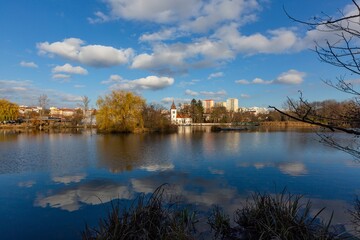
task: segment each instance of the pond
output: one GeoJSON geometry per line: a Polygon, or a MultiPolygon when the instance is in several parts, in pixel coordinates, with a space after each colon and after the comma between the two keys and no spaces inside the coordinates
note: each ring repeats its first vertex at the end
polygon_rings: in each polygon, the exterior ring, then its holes
{"type": "Polygon", "coordinates": [[[78,133],[17,133],[10,131],[0,131],[0,231],[2,239],[79,239],[86,223],[94,227],[100,218],[106,215],[111,200],[119,198],[125,201],[133,199],[138,193],[150,193],[163,183],[169,183],[174,191],[181,196],[184,202],[193,204],[198,210],[206,211],[214,205],[218,205],[231,215],[254,192],[277,193],[285,188],[294,194],[301,194],[311,199],[314,211],[327,207],[322,216],[328,219],[334,209],[333,224],[349,224],[349,211],[355,198],[360,192],[360,164],[351,156],[320,143],[316,133],[297,129],[279,130],[262,129],[246,132],[223,132],[213,133],[207,128],[197,128],[188,126],[179,129],[179,133],[166,135],[154,134],[102,135],[89,131],[78,133]]]}

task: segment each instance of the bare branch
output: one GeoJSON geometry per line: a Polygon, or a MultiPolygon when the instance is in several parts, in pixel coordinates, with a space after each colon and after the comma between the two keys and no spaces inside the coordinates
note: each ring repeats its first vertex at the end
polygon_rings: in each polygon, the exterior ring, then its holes
{"type": "Polygon", "coordinates": [[[343,128],[344,127],[335,126],[318,122],[307,118],[300,118],[289,114],[285,112],[280,110],[277,108],[273,106],[269,106],[269,108],[271,108],[280,113],[292,119],[303,122],[318,126],[329,129],[329,130],[334,131],[336,130],[351,134],[358,135],[360,136],[360,131],[355,130],[351,129],[343,128]]]}

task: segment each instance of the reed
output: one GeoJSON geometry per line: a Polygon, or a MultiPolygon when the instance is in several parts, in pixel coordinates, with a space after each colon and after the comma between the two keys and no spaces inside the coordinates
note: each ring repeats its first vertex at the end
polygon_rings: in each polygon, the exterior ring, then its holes
{"type": "MultiPolygon", "coordinates": [[[[235,210],[233,221],[217,206],[213,207],[207,221],[209,230],[199,233],[196,227],[199,220],[196,212],[189,205],[185,205],[167,198],[163,184],[148,197],[143,193],[135,199],[129,207],[120,208],[120,202],[114,203],[106,218],[99,220],[99,226],[91,229],[88,225],[82,234],[82,239],[87,240],[102,239],[113,240],[157,239],[161,240],[176,239],[184,240],[201,239],[243,239],[250,240],[267,239],[282,240],[289,239],[293,240],[312,239],[324,240],[337,239],[345,239],[330,230],[332,217],[325,223],[318,218],[324,210],[324,208],[314,214],[311,210],[311,202],[303,200],[301,195],[292,195],[285,189],[280,193],[275,195],[264,193],[255,193],[247,201],[244,206],[235,210]]],[[[360,201],[356,200],[358,204],[354,211],[354,217],[359,218],[360,201]]]]}
{"type": "Polygon", "coordinates": [[[192,211],[187,208],[179,207],[179,203],[172,203],[166,199],[164,192],[164,184],[155,190],[149,198],[144,193],[137,197],[128,208],[120,208],[120,203],[113,204],[111,210],[105,219],[101,219],[97,228],[90,228],[88,225],[82,235],[82,239],[90,240],[97,239],[116,239],[121,240],[144,239],[157,239],[161,240],[174,239],[195,239],[193,236],[196,230],[195,224],[197,223],[197,219],[196,212],[192,211]]]}

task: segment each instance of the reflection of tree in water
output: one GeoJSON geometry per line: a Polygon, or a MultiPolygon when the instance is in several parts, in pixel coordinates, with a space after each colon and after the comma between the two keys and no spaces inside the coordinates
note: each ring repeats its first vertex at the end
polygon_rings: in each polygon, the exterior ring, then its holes
{"type": "Polygon", "coordinates": [[[4,142],[5,143],[11,141],[16,141],[18,136],[18,132],[15,130],[0,130],[0,142],[4,142]]]}
{"type": "Polygon", "coordinates": [[[121,134],[119,135],[105,135],[97,137],[97,152],[100,166],[108,168],[112,172],[130,171],[134,169],[146,166],[155,165],[169,164],[170,154],[169,150],[172,150],[166,147],[167,141],[163,141],[166,136],[160,135],[125,134],[121,134]]]}

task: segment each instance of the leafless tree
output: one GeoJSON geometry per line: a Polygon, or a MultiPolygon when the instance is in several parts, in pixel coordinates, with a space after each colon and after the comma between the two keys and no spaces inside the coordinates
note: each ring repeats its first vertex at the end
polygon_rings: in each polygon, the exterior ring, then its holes
{"type": "Polygon", "coordinates": [[[89,105],[91,100],[88,98],[89,97],[85,95],[81,97],[81,104],[79,104],[82,109],[82,114],[83,112],[82,116],[84,123],[85,127],[87,127],[88,121],[88,117],[90,117],[90,121],[90,125],[92,125],[92,117],[90,113],[90,116],[88,115],[89,105]]]}
{"type": "Polygon", "coordinates": [[[49,99],[47,95],[45,94],[43,94],[39,96],[38,98],[38,102],[40,109],[41,107],[40,113],[40,115],[42,118],[43,114],[47,108],[49,103],[49,99]]]}
{"type": "Polygon", "coordinates": [[[85,95],[86,96],[82,96],[81,99],[81,106],[83,110],[84,116],[86,116],[86,112],[87,112],[89,108],[89,104],[91,100],[85,95]]]}
{"type": "MultiPolygon", "coordinates": [[[[326,116],[319,111],[318,108],[304,99],[301,92],[300,97],[297,101],[288,98],[288,102],[289,111],[282,110],[273,106],[269,107],[284,115],[296,120],[316,125],[328,130],[344,132],[353,139],[347,143],[343,143],[335,139],[331,134],[318,133],[324,143],[349,153],[360,160],[360,92],[352,82],[345,79],[345,75],[337,77],[335,81],[331,80],[323,80],[324,83],[338,90],[349,94],[349,106],[347,111],[337,111],[333,110],[331,116],[326,116]]],[[[295,18],[285,10],[285,12],[289,18],[308,27],[313,30],[330,33],[336,40],[325,40],[325,42],[315,42],[315,52],[321,61],[336,67],[342,68],[353,75],[360,75],[360,7],[356,0],[352,0],[353,9],[350,13],[346,13],[339,11],[338,17],[331,16],[324,13],[319,17],[315,17],[308,21],[303,21],[295,18]]]]}

